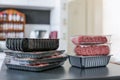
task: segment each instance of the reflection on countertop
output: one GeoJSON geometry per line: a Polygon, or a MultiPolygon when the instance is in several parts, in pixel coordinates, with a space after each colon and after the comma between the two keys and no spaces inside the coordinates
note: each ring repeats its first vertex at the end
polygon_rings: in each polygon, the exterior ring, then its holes
{"type": "Polygon", "coordinates": [[[13,78],[11,78],[11,76],[14,76],[14,78],[15,79],[20,80],[29,80],[27,79],[35,80],[33,79],[37,80],[41,78],[42,80],[42,78],[47,79],[51,79],[51,75],[53,79],[62,78],[65,74],[65,72],[64,67],[57,67],[59,68],[55,68],[53,69],[47,70],[40,72],[35,72],[23,71],[11,69],[7,69],[6,72],[6,76],[9,77],[10,80],[12,80],[13,78]],[[23,75],[24,73],[25,75],[23,75]],[[26,75],[26,74],[27,74],[28,75],[26,75]],[[18,78],[20,79],[17,79],[18,78]]]}
{"type": "Polygon", "coordinates": [[[81,77],[94,77],[99,75],[100,76],[107,76],[109,72],[108,68],[106,67],[94,68],[82,69],[75,67],[70,67],[69,72],[73,77],[74,74],[74,77],[79,75],[81,77]]]}

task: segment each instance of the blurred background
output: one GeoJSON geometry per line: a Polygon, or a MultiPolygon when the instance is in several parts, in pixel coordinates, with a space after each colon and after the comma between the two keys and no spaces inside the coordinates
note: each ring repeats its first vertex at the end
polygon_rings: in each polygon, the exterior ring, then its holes
{"type": "MultiPolygon", "coordinates": [[[[73,51],[70,50],[72,50],[70,37],[76,35],[112,35],[111,40],[112,45],[111,46],[111,54],[115,56],[116,58],[120,57],[120,50],[119,48],[120,44],[119,39],[120,41],[119,27],[120,29],[120,6],[119,4],[120,0],[46,0],[21,0],[1,0],[0,3],[0,9],[1,13],[0,14],[6,10],[12,9],[24,14],[25,16],[25,22],[23,25],[23,37],[33,38],[34,37],[38,38],[41,36],[38,36],[38,32],[43,31],[45,31],[45,35],[44,38],[48,38],[51,32],[56,32],[56,34],[53,34],[58,36],[56,38],[60,38],[59,49],[65,49],[68,54],[69,54],[73,51]]],[[[0,43],[0,47],[1,51],[5,49],[6,49],[5,44],[5,39],[1,39],[0,43]]],[[[0,37],[3,38],[7,38],[9,30],[6,33],[3,28],[2,31],[0,33],[0,37]]],[[[16,35],[16,33],[18,32],[14,31],[10,31],[16,35]]],[[[0,26],[1,27],[3,27],[3,21],[0,26]]],[[[0,59],[3,60],[4,54],[3,57],[0,59]]],[[[16,37],[20,37],[22,36],[18,36],[16,37]]],[[[1,55],[2,57],[2,52],[1,55]]]]}

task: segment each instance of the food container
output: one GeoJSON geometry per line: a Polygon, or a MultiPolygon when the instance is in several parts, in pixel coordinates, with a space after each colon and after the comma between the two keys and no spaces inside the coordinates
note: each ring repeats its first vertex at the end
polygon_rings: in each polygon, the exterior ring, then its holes
{"type": "Polygon", "coordinates": [[[28,66],[30,65],[26,66],[22,65],[17,65],[6,63],[6,66],[10,69],[24,70],[27,71],[35,71],[35,72],[47,70],[49,69],[49,70],[63,65],[65,63],[63,62],[54,62],[56,63],[51,63],[44,66],[28,66]]]}
{"type": "Polygon", "coordinates": [[[59,39],[36,39],[32,38],[34,39],[30,38],[7,38],[6,41],[6,47],[9,49],[17,51],[31,52],[38,51],[45,51],[56,50],[59,46],[59,39]]]}
{"type": "Polygon", "coordinates": [[[67,57],[67,55],[63,54],[65,55],[59,55],[47,57],[44,57],[39,59],[25,58],[15,58],[17,57],[7,55],[6,58],[6,63],[14,64],[15,66],[15,64],[18,65],[26,65],[35,64],[44,63],[48,63],[59,62],[66,61],[67,57]]]}
{"type": "Polygon", "coordinates": [[[76,45],[88,45],[99,44],[110,43],[110,41],[111,35],[76,35],[78,36],[73,36],[71,40],[73,44],[74,43],[76,45]]]}
{"type": "Polygon", "coordinates": [[[87,68],[100,67],[106,66],[109,62],[111,56],[110,55],[104,56],[77,56],[69,55],[69,61],[71,65],[76,67],[83,68],[87,68]]]}
{"type": "Polygon", "coordinates": [[[20,58],[32,58],[36,59],[49,56],[56,55],[60,55],[64,53],[66,51],[64,50],[59,50],[49,51],[35,52],[28,52],[14,51],[8,50],[4,50],[5,54],[8,55],[20,58]]]}
{"type": "Polygon", "coordinates": [[[23,70],[32,71],[40,71],[47,70],[53,68],[58,67],[62,65],[63,65],[66,60],[68,56],[65,54],[63,54],[65,50],[50,51],[34,52],[24,52],[16,51],[7,50],[3,51],[6,53],[5,63],[8,68],[13,69],[23,70]]]}
{"type": "Polygon", "coordinates": [[[111,44],[98,44],[96,45],[79,45],[75,46],[74,51],[76,54],[76,55],[81,56],[93,56],[104,55],[108,55],[110,52],[110,48],[111,44]]]}

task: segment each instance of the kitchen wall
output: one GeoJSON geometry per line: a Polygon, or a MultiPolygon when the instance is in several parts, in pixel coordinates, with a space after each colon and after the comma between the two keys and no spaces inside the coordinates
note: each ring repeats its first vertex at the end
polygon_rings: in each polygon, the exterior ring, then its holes
{"type": "Polygon", "coordinates": [[[120,56],[119,51],[120,53],[120,47],[119,49],[120,45],[120,3],[119,5],[120,1],[120,0],[104,0],[103,3],[103,8],[104,6],[103,13],[103,30],[104,34],[107,34],[112,35],[111,38],[112,45],[111,46],[111,54],[115,56],[112,57],[116,57],[114,58],[119,59],[115,61],[120,61],[120,56]]]}
{"type": "Polygon", "coordinates": [[[46,30],[48,32],[46,34],[48,35],[45,35],[49,37],[50,29],[51,26],[46,24],[47,25],[43,24],[26,24],[25,27],[25,37],[30,37],[30,33],[35,30],[46,30]]]}
{"type": "Polygon", "coordinates": [[[87,2],[86,1],[87,11],[86,9],[87,15],[87,22],[86,20],[87,24],[86,22],[87,28],[87,34],[103,34],[103,0],[86,0],[87,2]]]}
{"type": "Polygon", "coordinates": [[[103,12],[103,1],[101,0],[70,0],[69,4],[68,5],[68,19],[69,17],[68,22],[68,26],[69,24],[70,28],[74,28],[75,29],[70,29],[77,34],[101,34],[102,32],[102,24],[103,18],[102,20],[103,12]],[[77,27],[78,29],[78,30],[76,29],[77,27]]]}

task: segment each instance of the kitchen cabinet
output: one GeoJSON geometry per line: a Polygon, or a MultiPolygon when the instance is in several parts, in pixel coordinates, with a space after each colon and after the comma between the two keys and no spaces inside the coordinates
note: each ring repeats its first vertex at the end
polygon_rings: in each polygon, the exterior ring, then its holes
{"type": "Polygon", "coordinates": [[[44,0],[29,0],[28,2],[28,6],[29,6],[33,7],[31,6],[35,7],[44,8],[45,10],[45,8],[49,9],[54,8],[55,3],[54,5],[55,1],[56,0],[46,0],[48,1],[44,0]]]}
{"type": "Polygon", "coordinates": [[[9,6],[12,5],[10,6],[14,5],[12,6],[18,5],[16,6],[24,5],[28,5],[28,0],[1,0],[0,3],[1,7],[2,5],[7,6],[9,6]]]}
{"type": "Polygon", "coordinates": [[[3,7],[17,7],[15,6],[22,8],[29,8],[27,7],[32,8],[34,7],[36,9],[41,9],[39,8],[43,9],[41,8],[46,9],[50,9],[54,7],[55,3],[54,4],[55,0],[46,0],[48,1],[44,0],[1,0],[0,2],[0,6],[3,7]]]}
{"type": "Polygon", "coordinates": [[[102,14],[103,8],[103,0],[71,0],[68,4],[68,25],[70,29],[68,29],[69,31],[70,33],[71,31],[70,35],[73,34],[73,35],[84,34],[102,34],[102,16],[103,12],[102,14]]]}
{"type": "Polygon", "coordinates": [[[7,10],[2,11],[0,15],[0,40],[5,40],[7,38],[23,38],[24,36],[24,28],[26,20],[25,18],[25,14],[20,12],[16,10],[11,9],[7,9],[7,10]]]}

